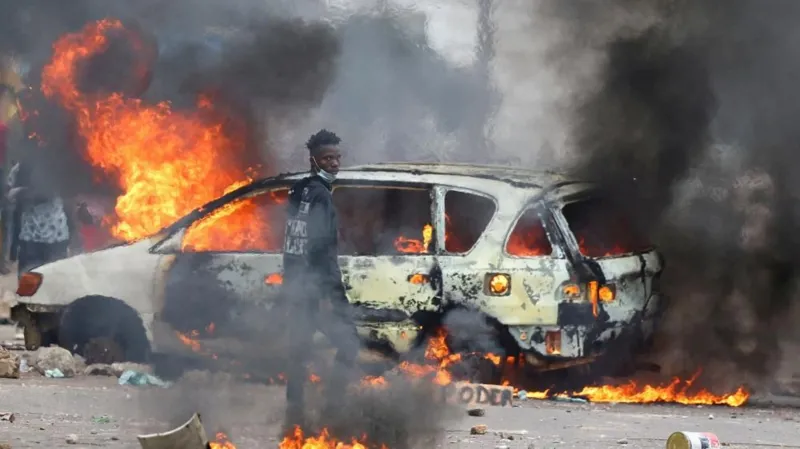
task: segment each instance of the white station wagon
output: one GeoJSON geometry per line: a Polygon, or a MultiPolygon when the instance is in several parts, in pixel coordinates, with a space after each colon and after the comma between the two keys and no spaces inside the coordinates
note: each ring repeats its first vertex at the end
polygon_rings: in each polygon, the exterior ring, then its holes
{"type": "MultiPolygon", "coordinates": [[[[341,170],[332,192],[340,219],[340,263],[350,297],[357,311],[359,331],[366,346],[399,355],[409,352],[448,313],[460,308],[477,312],[496,327],[506,352],[525,355],[526,360],[544,370],[588,362],[607,351],[610,344],[626,336],[647,339],[660,310],[659,278],[663,267],[661,257],[592,186],[557,175],[504,167],[451,164],[386,163],[341,170]]],[[[177,332],[191,332],[202,338],[204,328],[221,334],[264,325],[252,317],[269,308],[280,291],[285,202],[289,186],[307,173],[276,176],[251,183],[202,206],[150,238],[42,265],[23,275],[11,317],[24,325],[27,348],[56,343],[81,353],[98,340],[114,342],[125,360],[143,360],[167,347],[161,342],[176,339],[177,332]]]]}

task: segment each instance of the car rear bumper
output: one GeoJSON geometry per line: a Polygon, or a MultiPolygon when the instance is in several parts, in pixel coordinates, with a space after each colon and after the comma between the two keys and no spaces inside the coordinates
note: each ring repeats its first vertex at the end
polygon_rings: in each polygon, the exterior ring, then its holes
{"type": "Polygon", "coordinates": [[[591,304],[585,303],[569,304],[565,303],[559,304],[558,321],[556,325],[516,325],[508,326],[509,333],[514,337],[523,352],[543,361],[564,363],[569,360],[577,364],[590,362],[606,352],[613,346],[622,350],[629,347],[632,352],[643,341],[651,337],[662,314],[664,299],[661,295],[653,295],[645,302],[645,307],[632,313],[629,320],[614,321],[594,316],[591,304]]]}

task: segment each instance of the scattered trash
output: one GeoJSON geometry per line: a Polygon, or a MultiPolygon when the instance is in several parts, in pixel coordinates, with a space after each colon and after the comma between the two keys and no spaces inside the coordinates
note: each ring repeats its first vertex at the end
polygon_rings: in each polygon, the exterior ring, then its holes
{"type": "Polygon", "coordinates": [[[715,434],[707,432],[686,432],[682,431],[671,434],[667,441],[666,449],[717,449],[721,447],[720,441],[715,434]]]}
{"type": "Polygon", "coordinates": [[[66,443],[72,445],[78,444],[79,439],[77,435],[75,434],[71,434],[66,437],[66,443]]]}
{"type": "Polygon", "coordinates": [[[0,348],[0,378],[19,378],[20,372],[20,364],[19,357],[16,355],[3,348],[0,348]]]}
{"type": "Polygon", "coordinates": [[[21,373],[25,373],[29,371],[30,371],[30,367],[29,367],[27,359],[21,357],[19,369],[21,373]]]}
{"type": "Polygon", "coordinates": [[[495,449],[509,449],[509,446],[501,443],[495,446],[495,449]]]}
{"type": "Polygon", "coordinates": [[[25,350],[24,344],[19,342],[6,340],[1,343],[0,342],[0,346],[6,349],[14,351],[21,351],[25,350]]]}
{"type": "Polygon", "coordinates": [[[473,435],[485,435],[488,430],[488,426],[483,424],[482,424],[471,427],[470,432],[473,435]]]}
{"type": "Polygon", "coordinates": [[[111,422],[111,418],[107,416],[93,416],[92,419],[93,422],[99,424],[106,424],[111,422]]]}
{"type": "Polygon", "coordinates": [[[63,372],[60,369],[56,368],[54,369],[46,370],[44,374],[45,374],[46,377],[51,378],[64,378],[65,376],[63,372]]]}
{"type": "Polygon", "coordinates": [[[617,442],[617,444],[621,445],[625,445],[629,444],[628,440],[624,438],[623,439],[619,439],[617,442]]]}
{"type": "Polygon", "coordinates": [[[470,409],[466,412],[469,416],[480,417],[485,415],[485,410],[480,408],[475,408],[477,409],[470,409]]]}
{"type": "Polygon", "coordinates": [[[142,449],[207,449],[210,445],[199,415],[195,413],[188,422],[173,430],[157,434],[141,435],[137,437],[142,449]]]}
{"type": "Polygon", "coordinates": [[[527,398],[527,391],[523,390],[520,390],[517,394],[518,399],[522,400],[526,400],[527,398]]]}
{"type": "Polygon", "coordinates": [[[128,370],[123,372],[119,379],[118,383],[121,385],[133,385],[140,386],[149,385],[167,388],[172,384],[164,381],[153,375],[132,370],[128,370]]]}
{"type": "Polygon", "coordinates": [[[15,417],[14,413],[10,412],[0,412],[0,421],[6,421],[12,423],[15,421],[15,417]]]}
{"type": "Polygon", "coordinates": [[[589,402],[585,399],[573,397],[556,395],[549,399],[559,402],[580,403],[587,403],[589,402]]]}
{"type": "Polygon", "coordinates": [[[506,439],[512,439],[513,435],[522,436],[524,436],[528,434],[528,430],[496,430],[498,431],[494,431],[494,434],[506,439]]]}
{"type": "Polygon", "coordinates": [[[12,449],[12,445],[11,447],[10,443],[0,443],[0,449],[12,449]]]}

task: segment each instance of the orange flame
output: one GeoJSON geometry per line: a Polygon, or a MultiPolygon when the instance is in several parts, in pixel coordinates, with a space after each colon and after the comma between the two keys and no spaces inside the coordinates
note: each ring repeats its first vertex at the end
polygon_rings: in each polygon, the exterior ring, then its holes
{"type": "MultiPolygon", "coordinates": [[[[248,181],[242,170],[231,162],[244,146],[242,139],[227,135],[223,128],[225,121],[211,109],[209,99],[201,99],[195,111],[176,111],[166,102],[151,105],[119,93],[101,96],[86,95],[78,90],[79,64],[109,48],[109,33],[127,32],[119,20],[105,19],[85,26],[81,31],[63,36],[55,43],[53,57],[42,73],[42,91],[48,98],[56,98],[77,118],[77,130],[86,143],[85,156],[92,165],[114,176],[124,193],[117,199],[112,233],[116,238],[131,241],[152,235],[197,207],[248,181]]],[[[252,223],[237,215],[237,220],[229,219],[215,229],[231,239],[251,239],[253,234],[252,223]]],[[[209,247],[214,236],[206,225],[205,233],[192,239],[192,248],[203,249],[209,247]]],[[[215,213],[216,218],[229,217],[235,209],[248,207],[248,201],[242,201],[215,213]]],[[[128,33],[135,50],[141,47],[132,33],[128,33]]],[[[146,68],[137,67],[134,72],[138,73],[146,68]]]]}
{"type": "Polygon", "coordinates": [[[231,442],[229,440],[226,434],[221,432],[217,432],[215,436],[215,442],[209,442],[209,449],[236,449],[236,446],[231,442]]]}
{"type": "Polygon", "coordinates": [[[268,285],[281,285],[283,281],[283,276],[279,273],[272,273],[265,278],[265,283],[268,285]]]}
{"type": "Polygon", "coordinates": [[[285,437],[279,444],[279,449],[367,449],[371,447],[383,449],[387,449],[385,445],[376,446],[370,445],[364,441],[367,438],[361,438],[360,441],[354,438],[348,444],[331,437],[327,428],[323,428],[318,436],[310,436],[306,437],[303,432],[299,427],[295,427],[291,435],[285,437]]]}
{"type": "Polygon", "coordinates": [[[433,228],[430,224],[426,224],[422,230],[422,239],[413,239],[402,236],[397,237],[394,242],[394,246],[397,251],[403,253],[412,253],[416,254],[429,253],[430,245],[433,235],[433,228]]]}
{"type": "Polygon", "coordinates": [[[704,390],[693,392],[688,391],[697,375],[691,379],[686,381],[675,378],[667,385],[662,386],[640,385],[633,381],[624,385],[612,386],[586,387],[575,394],[593,402],[645,403],[668,402],[690,405],[725,405],[733,407],[739,407],[746,403],[750,395],[743,387],[739,387],[735,392],[728,394],[716,395],[704,390]]]}
{"type": "MultiPolygon", "coordinates": [[[[660,386],[640,385],[634,382],[618,386],[594,386],[584,387],[581,391],[571,394],[559,393],[548,391],[526,391],[527,399],[545,399],[575,396],[594,402],[644,403],[665,402],[693,405],[723,405],[738,407],[746,403],[750,395],[743,387],[739,387],[734,393],[715,395],[705,390],[690,392],[690,388],[700,372],[685,382],[676,378],[669,384],[660,386]]],[[[446,331],[440,328],[433,337],[429,339],[424,356],[431,364],[416,364],[405,361],[398,366],[399,370],[407,376],[426,378],[430,377],[433,383],[440,385],[446,385],[454,381],[451,368],[463,359],[462,354],[452,354],[446,343],[446,331]]],[[[518,358],[511,356],[504,359],[500,356],[489,352],[484,354],[469,354],[480,356],[498,366],[504,363],[508,366],[518,365],[518,358]]],[[[385,387],[388,381],[383,377],[367,376],[361,380],[361,385],[367,387],[385,387]]],[[[504,386],[511,386],[511,381],[504,379],[500,382],[504,386]]],[[[520,391],[515,387],[515,392],[520,391]]]]}
{"type": "MultiPolygon", "coordinates": [[[[193,352],[210,357],[216,360],[218,356],[205,350],[199,340],[200,332],[196,330],[193,330],[186,334],[176,331],[175,333],[180,342],[190,348],[193,352]]],[[[205,328],[208,335],[212,334],[215,328],[213,321],[205,328]]]]}

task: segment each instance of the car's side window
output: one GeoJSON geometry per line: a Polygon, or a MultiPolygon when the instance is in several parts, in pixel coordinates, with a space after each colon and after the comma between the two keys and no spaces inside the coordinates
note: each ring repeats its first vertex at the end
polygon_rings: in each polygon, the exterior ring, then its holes
{"type": "Polygon", "coordinates": [[[282,252],[285,227],[285,206],[288,196],[288,188],[282,187],[263,191],[255,195],[232,201],[191,224],[185,233],[181,246],[183,252],[282,252]]]}
{"type": "Polygon", "coordinates": [[[451,190],[446,192],[444,197],[445,209],[445,250],[449,253],[465,253],[471,250],[485,230],[495,213],[496,205],[492,199],[472,193],[451,190]]]}
{"type": "Polygon", "coordinates": [[[509,237],[506,247],[506,252],[510,255],[520,257],[550,256],[553,252],[553,249],[543,225],[538,207],[530,207],[519,218],[509,237]]]}
{"type": "Polygon", "coordinates": [[[340,238],[339,248],[342,255],[362,255],[366,256],[412,254],[428,254],[434,251],[433,232],[431,217],[431,190],[427,188],[406,187],[385,185],[359,185],[357,186],[338,186],[334,189],[333,198],[338,214],[340,238]]]}
{"type": "Polygon", "coordinates": [[[622,211],[609,201],[598,197],[593,197],[566,204],[562,209],[562,213],[568,224],[578,244],[581,254],[588,257],[606,257],[646,251],[652,248],[652,244],[644,233],[639,231],[622,211]]]}

